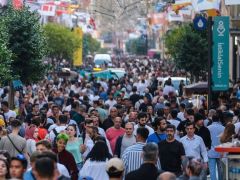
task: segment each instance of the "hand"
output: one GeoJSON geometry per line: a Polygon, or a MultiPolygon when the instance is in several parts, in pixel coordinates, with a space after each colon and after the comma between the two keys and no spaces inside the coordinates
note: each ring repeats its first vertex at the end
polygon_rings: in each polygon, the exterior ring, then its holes
{"type": "Polygon", "coordinates": [[[80,152],[83,153],[86,151],[86,146],[87,145],[83,144],[81,145],[80,146],[80,152]]]}
{"type": "Polygon", "coordinates": [[[207,169],[208,167],[208,163],[204,163],[203,166],[204,169],[207,169]]]}

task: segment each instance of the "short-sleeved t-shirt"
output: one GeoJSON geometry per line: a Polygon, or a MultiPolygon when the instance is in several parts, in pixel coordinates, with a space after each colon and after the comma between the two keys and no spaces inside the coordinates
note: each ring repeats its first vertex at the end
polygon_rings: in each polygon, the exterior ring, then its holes
{"type": "Polygon", "coordinates": [[[181,173],[181,164],[182,160],[181,157],[185,155],[185,151],[183,146],[182,143],[176,140],[172,142],[168,142],[165,140],[163,141],[162,141],[158,144],[159,148],[159,157],[162,169],[162,170],[167,171],[173,172],[173,173],[177,174],[181,173]]]}
{"type": "MultiPolygon", "coordinates": [[[[0,141],[0,149],[3,150],[7,150],[11,157],[14,157],[21,153],[17,151],[14,147],[10,140],[9,140],[7,136],[4,136],[0,141]]],[[[14,144],[22,153],[26,152],[26,140],[20,136],[19,135],[9,134],[9,136],[14,144]]]]}

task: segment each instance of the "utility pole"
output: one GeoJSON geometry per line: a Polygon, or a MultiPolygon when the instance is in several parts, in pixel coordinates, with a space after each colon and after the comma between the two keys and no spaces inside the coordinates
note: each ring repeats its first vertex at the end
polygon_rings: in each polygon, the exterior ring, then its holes
{"type": "Polygon", "coordinates": [[[208,18],[208,29],[207,27],[208,35],[208,111],[211,107],[212,97],[212,47],[213,43],[212,36],[212,27],[213,23],[212,18],[210,15],[208,18]]]}

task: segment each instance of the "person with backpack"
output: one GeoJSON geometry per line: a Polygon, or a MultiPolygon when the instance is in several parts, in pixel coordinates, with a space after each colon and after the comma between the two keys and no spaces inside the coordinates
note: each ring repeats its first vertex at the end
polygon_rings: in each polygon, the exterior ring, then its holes
{"type": "Polygon", "coordinates": [[[52,143],[54,146],[56,143],[56,137],[57,137],[59,133],[65,132],[65,131],[67,127],[68,119],[66,115],[60,115],[59,118],[59,124],[54,124],[51,126],[52,130],[50,132],[48,136],[48,138],[52,143]]]}

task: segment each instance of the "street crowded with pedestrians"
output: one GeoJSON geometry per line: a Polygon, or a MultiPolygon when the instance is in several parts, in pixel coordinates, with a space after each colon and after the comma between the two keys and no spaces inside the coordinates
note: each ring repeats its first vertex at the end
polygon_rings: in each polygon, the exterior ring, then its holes
{"type": "Polygon", "coordinates": [[[0,180],[240,180],[240,0],[10,0],[0,0],[0,180]]]}

